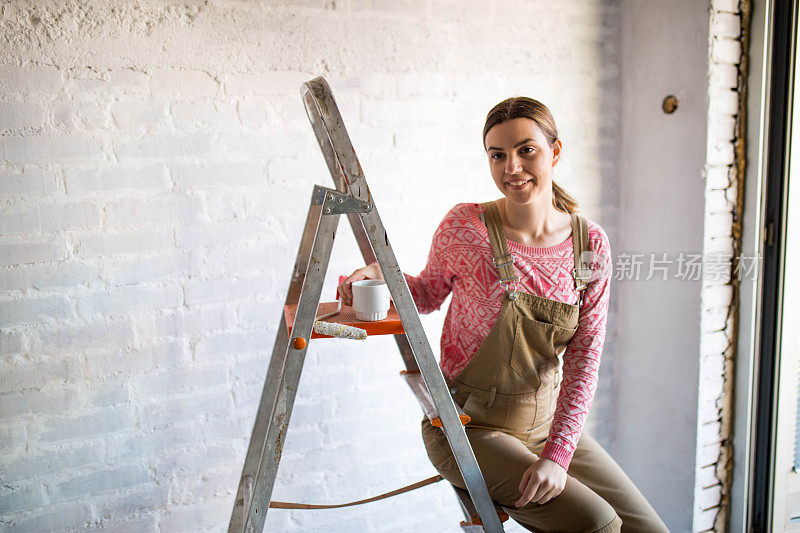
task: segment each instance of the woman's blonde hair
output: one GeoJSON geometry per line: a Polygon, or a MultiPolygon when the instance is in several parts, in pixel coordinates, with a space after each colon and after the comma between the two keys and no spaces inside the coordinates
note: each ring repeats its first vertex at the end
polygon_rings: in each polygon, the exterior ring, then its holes
{"type": "MultiPolygon", "coordinates": [[[[558,138],[558,134],[553,116],[547,107],[537,100],[526,97],[511,97],[494,106],[488,114],[483,131],[483,144],[486,149],[485,142],[488,131],[496,125],[517,118],[529,118],[537,124],[544,134],[551,148],[558,138]]],[[[573,213],[578,211],[577,201],[562,188],[552,181],[553,201],[554,207],[564,212],[573,213]]]]}

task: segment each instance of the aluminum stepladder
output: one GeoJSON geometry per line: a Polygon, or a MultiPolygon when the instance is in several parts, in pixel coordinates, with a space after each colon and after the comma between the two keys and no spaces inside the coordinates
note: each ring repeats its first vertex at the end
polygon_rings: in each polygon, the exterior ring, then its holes
{"type": "Polygon", "coordinates": [[[283,310],[228,529],[229,533],[259,532],[263,529],[307,349],[318,306],[340,214],[346,214],[366,264],[378,260],[404,331],[394,336],[406,368],[403,374],[428,417],[443,429],[469,492],[454,487],[467,520],[461,524],[465,531],[495,533],[504,531],[497,509],[491,499],[462,424],[469,420],[454,403],[425,333],[405,278],[399,266],[329,86],[321,76],[302,84],[301,91],[306,111],[336,187],[332,189],[315,185],[285,304],[297,306],[291,331],[287,327],[286,315],[283,310]]]}

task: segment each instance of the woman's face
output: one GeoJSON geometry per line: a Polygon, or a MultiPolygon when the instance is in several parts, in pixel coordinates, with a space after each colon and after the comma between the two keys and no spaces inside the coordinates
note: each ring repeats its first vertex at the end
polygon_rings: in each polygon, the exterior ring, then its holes
{"type": "Polygon", "coordinates": [[[511,201],[522,204],[531,203],[545,195],[552,195],[552,169],[558,162],[561,152],[561,141],[557,139],[551,149],[544,134],[534,120],[527,118],[516,118],[493,126],[488,132],[485,142],[491,173],[497,187],[511,201]]]}

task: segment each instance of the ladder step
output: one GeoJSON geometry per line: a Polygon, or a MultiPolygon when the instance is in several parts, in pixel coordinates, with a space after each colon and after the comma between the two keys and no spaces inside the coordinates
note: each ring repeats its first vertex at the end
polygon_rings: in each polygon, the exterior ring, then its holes
{"type": "MultiPolygon", "coordinates": [[[[435,408],[433,400],[424,382],[424,380],[419,370],[402,370],[401,374],[418,401],[423,411],[434,427],[442,427],[442,423],[435,408]]],[[[456,408],[460,418],[462,425],[466,425],[470,420],[470,417],[456,404],[456,408]]]]}
{"type": "MultiPolygon", "coordinates": [[[[465,513],[471,517],[469,522],[463,521],[460,523],[461,527],[468,531],[474,526],[482,526],[482,522],[469,495],[468,491],[454,485],[451,485],[454,490],[465,513]]],[[[509,516],[497,502],[493,501],[496,511],[501,522],[506,522],[509,518],[509,516]]]]}
{"type": "MultiPolygon", "coordinates": [[[[386,319],[378,321],[362,321],[356,318],[352,306],[342,305],[339,314],[323,319],[327,322],[343,324],[366,330],[368,335],[401,334],[405,333],[402,323],[393,302],[392,301],[386,319]]],[[[290,338],[297,308],[297,303],[284,306],[284,312],[287,328],[290,338]]],[[[316,316],[320,317],[337,310],[339,302],[326,302],[319,304],[316,316]]],[[[333,337],[313,332],[311,338],[331,338],[333,337]]]]}
{"type": "MultiPolygon", "coordinates": [[[[471,420],[468,414],[463,413],[459,413],[459,417],[461,421],[462,425],[466,426],[471,420]]],[[[438,416],[431,420],[431,425],[435,427],[443,427],[441,420],[438,416]]]]}

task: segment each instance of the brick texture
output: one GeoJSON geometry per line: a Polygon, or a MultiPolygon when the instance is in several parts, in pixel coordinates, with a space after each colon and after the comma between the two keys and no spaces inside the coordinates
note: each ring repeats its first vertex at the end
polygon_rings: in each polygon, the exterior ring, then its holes
{"type": "Polygon", "coordinates": [[[706,185],[704,253],[715,265],[705,267],[702,295],[698,429],[693,527],[694,532],[724,531],[726,509],[723,493],[730,490],[730,479],[718,477],[717,472],[726,470],[718,462],[722,454],[721,443],[731,436],[722,423],[726,415],[723,411],[726,378],[730,379],[728,359],[734,331],[733,316],[730,311],[733,301],[733,289],[730,276],[734,246],[732,234],[733,218],[737,193],[732,176],[735,171],[733,143],[735,122],[739,112],[737,72],[742,52],[740,37],[741,22],[738,1],[711,1],[709,33],[709,97],[707,156],[705,169],[706,185]]]}

